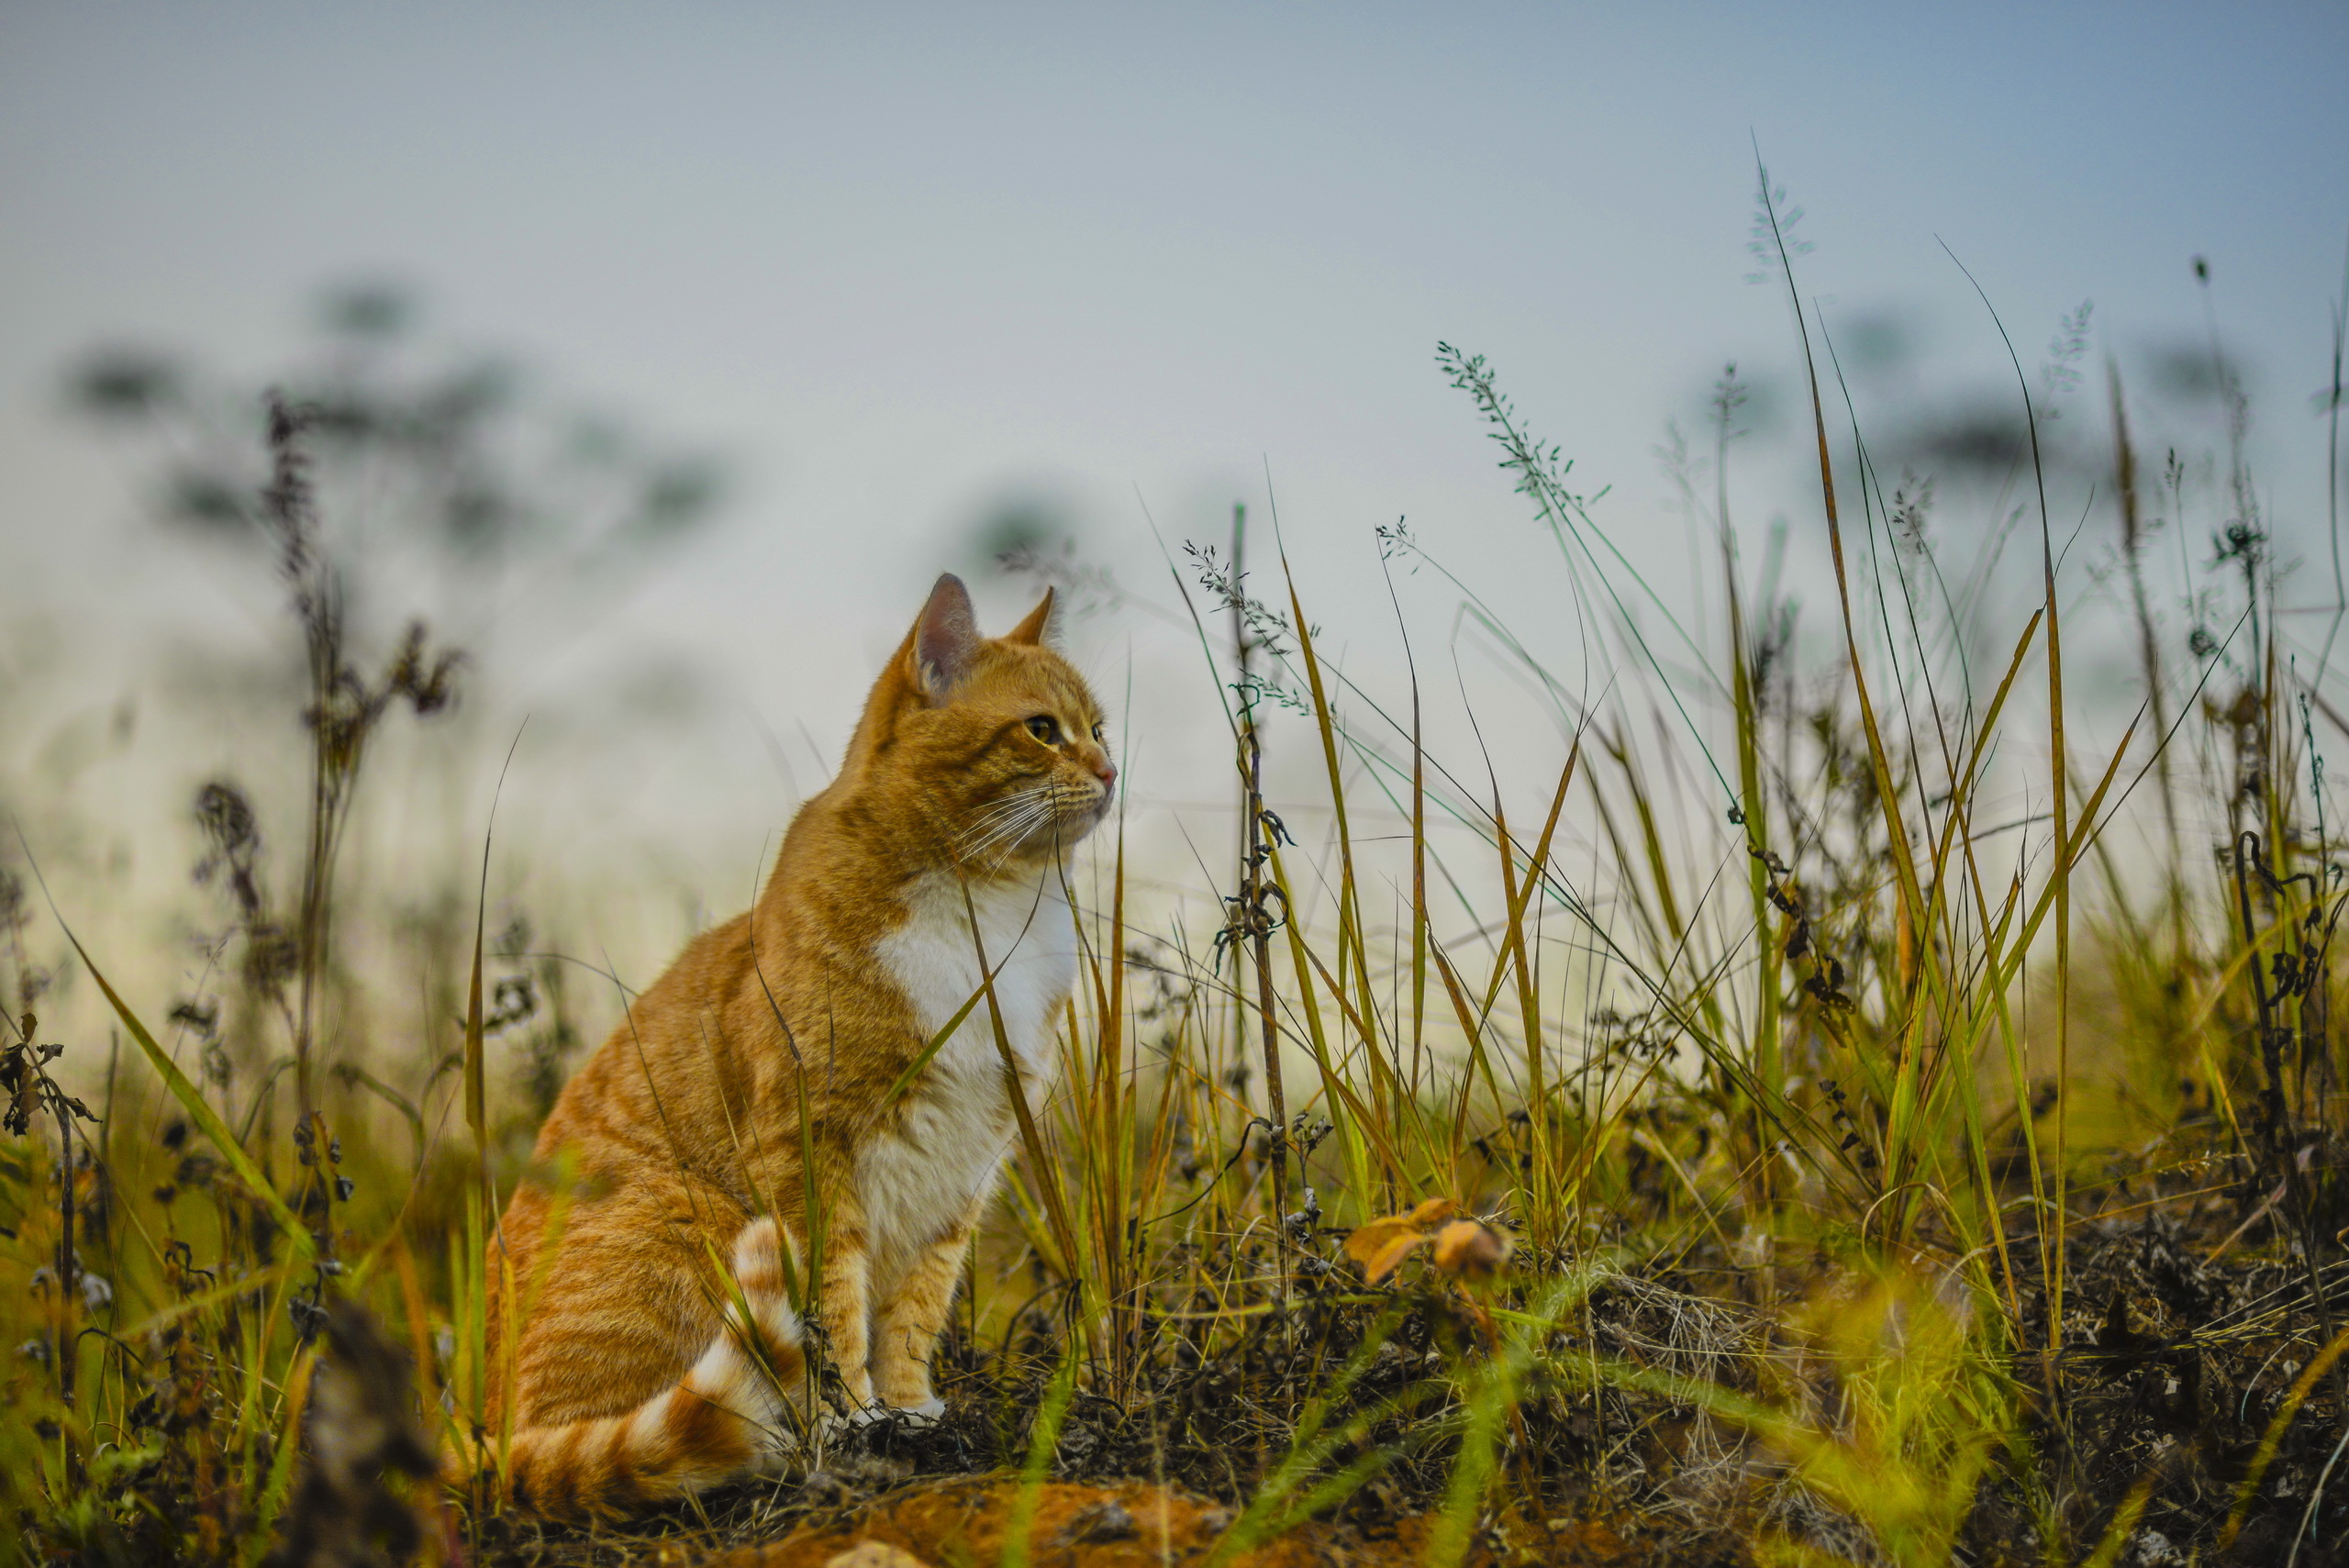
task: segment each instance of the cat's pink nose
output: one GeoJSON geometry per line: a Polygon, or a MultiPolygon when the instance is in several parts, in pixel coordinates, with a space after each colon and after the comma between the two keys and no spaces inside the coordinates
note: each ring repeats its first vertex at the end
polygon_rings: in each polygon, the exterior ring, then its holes
{"type": "Polygon", "coordinates": [[[1101,782],[1106,795],[1113,789],[1118,776],[1118,769],[1104,756],[1093,765],[1093,770],[1101,782]]]}

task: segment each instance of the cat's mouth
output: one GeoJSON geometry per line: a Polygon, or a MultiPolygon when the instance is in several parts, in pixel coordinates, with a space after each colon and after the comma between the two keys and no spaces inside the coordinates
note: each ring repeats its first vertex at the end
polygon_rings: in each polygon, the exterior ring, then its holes
{"type": "Polygon", "coordinates": [[[1097,776],[1087,784],[1073,792],[1079,797],[1073,812],[1083,819],[1084,830],[1088,831],[1108,817],[1116,798],[1117,773],[1112,768],[1106,776],[1097,776]]]}

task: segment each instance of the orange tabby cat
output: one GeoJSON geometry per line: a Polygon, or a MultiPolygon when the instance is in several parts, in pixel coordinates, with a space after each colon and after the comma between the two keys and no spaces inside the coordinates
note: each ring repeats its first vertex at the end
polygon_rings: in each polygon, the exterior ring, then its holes
{"type": "Polygon", "coordinates": [[[613,1515],[777,1464],[811,1416],[802,1331],[785,1285],[807,1249],[809,1185],[824,1233],[817,1317],[852,1421],[895,1410],[918,1421],[941,1413],[927,1369],[973,1237],[1017,1133],[997,1019],[1030,1095],[1050,1081],[1056,1028],[1075,973],[1075,929],[1064,895],[1066,853],[1107,812],[1115,779],[1097,705],[1079,674],[1045,643],[1052,594],[1007,638],[980,637],[963,583],[945,575],[874,685],[837,779],[798,811],[755,907],[695,940],[564,1088],[536,1144],[539,1172],[568,1162],[579,1181],[567,1213],[541,1180],[517,1188],[490,1253],[494,1348],[510,1295],[541,1280],[519,1324],[511,1387],[493,1386],[491,1433],[510,1418],[509,1480],[518,1497],[547,1515],[613,1515]],[[889,1093],[974,995],[981,998],[898,1097],[889,1093]]]}

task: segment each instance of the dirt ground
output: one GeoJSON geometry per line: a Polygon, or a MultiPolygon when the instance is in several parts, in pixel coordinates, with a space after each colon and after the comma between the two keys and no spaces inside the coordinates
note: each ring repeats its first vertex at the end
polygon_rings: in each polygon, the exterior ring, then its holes
{"type": "MultiPolygon", "coordinates": [[[[2119,1564],[2279,1562],[2302,1529],[2300,1568],[2343,1563],[2335,1496],[2342,1416],[2328,1381],[2317,1381],[2291,1418],[2277,1425],[2324,1330],[2305,1300],[2305,1271],[2279,1249],[2224,1244],[2244,1223],[2232,1204],[2208,1199],[2183,1213],[2081,1225],[2071,1241],[2058,1423],[2040,1396],[2040,1362],[2019,1366],[2018,1437],[2032,1446],[2015,1474],[1996,1469],[1976,1497],[1961,1542],[1974,1562],[2013,1565],[2045,1560],[2025,1485],[2034,1474],[2062,1481],[2062,1529],[2076,1543],[2099,1540],[2122,1497],[2143,1487],[2144,1510],[2119,1564]],[[2232,1545],[2218,1541],[2255,1462],[2267,1465],[2232,1545]]],[[[1021,1534],[1030,1568],[1139,1568],[1205,1563],[1233,1524],[1286,1431],[1249,1424],[1309,1393],[1313,1366],[1286,1368],[1270,1328],[1258,1340],[1177,1372],[1151,1396],[1121,1403],[1082,1393],[1066,1416],[1049,1480],[1023,1497],[1019,1475],[1036,1391],[973,1359],[949,1381],[949,1416],[918,1433],[875,1429],[815,1475],[740,1486],[624,1526],[573,1530],[510,1513],[487,1522],[467,1556],[489,1568],[821,1568],[868,1544],[841,1568],[994,1568],[1021,1534]]],[[[1522,1407],[1523,1453],[1464,1561],[1472,1567],[1750,1564],[1758,1540],[1790,1531],[1866,1552],[1851,1529],[1820,1508],[1794,1509],[1770,1455],[1736,1446],[1723,1431],[1700,1443],[1687,1412],[1625,1390],[1554,1392],[1522,1407]],[[1599,1424],[1616,1440],[1602,1451],[1589,1435],[1599,1424]]],[[[1451,1474],[1443,1451],[1402,1459],[1332,1513],[1223,1560],[1231,1568],[1399,1567],[1425,1562],[1451,1474]]],[[[1706,1368],[1737,1364],[1720,1352],[1764,1346],[1770,1323],[1730,1300],[1626,1276],[1594,1298],[1590,1318],[1600,1351],[1675,1370],[1702,1351],[1706,1368]]],[[[2047,1302],[2030,1252],[2018,1249],[2015,1273],[2026,1344],[2043,1341],[2047,1302]]],[[[2349,1265],[2334,1265],[2328,1293],[2349,1298],[2349,1265]]],[[[1396,1377],[1408,1378],[1418,1359],[1397,1356],[1396,1377]]]]}
{"type": "MultiPolygon", "coordinates": [[[[709,1560],[709,1568],[967,1568],[998,1562],[1018,1515],[1021,1487],[1016,1479],[991,1477],[918,1487],[878,1501],[853,1518],[806,1525],[774,1543],[739,1549],[709,1560]]],[[[1054,1482],[1037,1488],[1027,1529],[1030,1568],[1152,1568],[1203,1562],[1235,1516],[1224,1507],[1145,1482],[1102,1486],[1054,1482]]],[[[1229,1568],[1414,1568],[1425,1562],[1431,1528],[1426,1518],[1407,1518],[1375,1534],[1349,1526],[1310,1522],[1275,1541],[1228,1558],[1229,1568]]],[[[1583,1568],[1630,1561],[1621,1544],[1605,1527],[1517,1520],[1507,1534],[1506,1556],[1480,1544],[1466,1559],[1467,1568],[1538,1563],[1583,1568]]]]}

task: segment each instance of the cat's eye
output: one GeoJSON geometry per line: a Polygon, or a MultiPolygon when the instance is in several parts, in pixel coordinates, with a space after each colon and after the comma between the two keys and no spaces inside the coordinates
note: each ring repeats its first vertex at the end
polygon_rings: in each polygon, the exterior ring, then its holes
{"type": "Polygon", "coordinates": [[[1027,728],[1035,739],[1048,745],[1059,744],[1061,737],[1060,726],[1052,717],[1041,715],[1030,718],[1027,722],[1027,728]]]}
{"type": "Polygon", "coordinates": [[[1097,743],[1105,742],[1105,725],[1101,723],[1096,723],[1091,729],[1091,737],[1097,743]]]}

